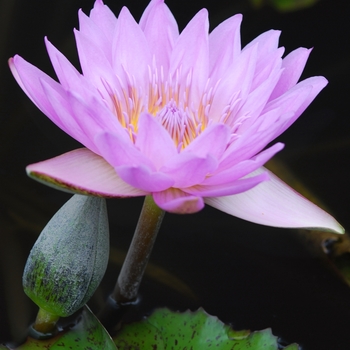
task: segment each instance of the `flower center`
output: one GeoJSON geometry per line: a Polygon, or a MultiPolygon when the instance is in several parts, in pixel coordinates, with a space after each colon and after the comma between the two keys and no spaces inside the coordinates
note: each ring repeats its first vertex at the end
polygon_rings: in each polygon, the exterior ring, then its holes
{"type": "Polygon", "coordinates": [[[169,133],[173,140],[179,151],[187,146],[198,134],[196,125],[190,117],[183,110],[179,108],[173,100],[172,100],[158,112],[155,117],[163,126],[169,133]]]}
{"type": "Polygon", "coordinates": [[[121,89],[115,90],[106,84],[109,93],[112,99],[113,110],[121,124],[126,129],[133,143],[137,137],[138,117],[143,112],[147,112],[153,115],[163,126],[168,131],[179,151],[183,149],[197,137],[207,126],[209,122],[208,116],[214,94],[212,88],[208,90],[205,88],[201,99],[194,101],[191,92],[192,84],[191,82],[192,72],[189,72],[186,79],[179,79],[177,73],[174,77],[169,76],[167,80],[164,76],[162,68],[149,68],[149,80],[148,91],[144,92],[139,90],[134,82],[132,77],[128,77],[128,81],[120,85],[121,89]]]}

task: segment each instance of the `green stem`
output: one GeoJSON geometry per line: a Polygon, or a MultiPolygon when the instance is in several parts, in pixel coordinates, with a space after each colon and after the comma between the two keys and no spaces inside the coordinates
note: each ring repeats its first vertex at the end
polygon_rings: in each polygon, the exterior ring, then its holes
{"type": "Polygon", "coordinates": [[[56,324],[60,317],[56,315],[54,315],[39,307],[39,311],[36,318],[33,328],[37,331],[41,333],[51,333],[55,328],[56,324]]]}
{"type": "Polygon", "coordinates": [[[146,196],[133,239],[130,246],[117,281],[113,292],[111,296],[118,304],[128,303],[136,300],[139,287],[146,267],[159,229],[163,219],[165,212],[154,203],[152,196],[146,196]]]}

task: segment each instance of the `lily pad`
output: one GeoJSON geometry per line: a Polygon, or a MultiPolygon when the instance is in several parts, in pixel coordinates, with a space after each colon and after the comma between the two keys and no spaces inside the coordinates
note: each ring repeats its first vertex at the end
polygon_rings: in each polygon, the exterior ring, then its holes
{"type": "MultiPolygon", "coordinates": [[[[35,339],[28,337],[25,343],[14,349],[16,350],[38,350],[42,349],[49,350],[76,349],[103,350],[116,350],[116,347],[113,341],[105,329],[87,306],[85,306],[76,325],[75,325],[67,331],[59,332],[56,336],[49,339],[41,340],[35,339]]],[[[0,346],[0,349],[8,349],[10,348],[0,346]]]]}
{"type": "MultiPolygon", "coordinates": [[[[277,337],[273,335],[270,329],[261,331],[251,332],[248,330],[240,331],[236,331],[223,323],[216,317],[209,315],[202,308],[195,312],[187,311],[183,313],[173,312],[167,309],[158,309],[149,317],[139,322],[132,323],[123,327],[114,338],[115,343],[118,349],[155,349],[159,350],[168,349],[178,350],[182,349],[203,350],[207,349],[228,350],[278,350],[277,337]]],[[[298,346],[295,343],[285,348],[287,350],[297,350],[298,346]]]]}

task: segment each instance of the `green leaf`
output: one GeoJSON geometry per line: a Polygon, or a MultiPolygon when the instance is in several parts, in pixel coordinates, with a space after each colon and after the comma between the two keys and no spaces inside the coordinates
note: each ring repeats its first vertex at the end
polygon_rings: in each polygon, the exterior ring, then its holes
{"type": "MultiPolygon", "coordinates": [[[[107,332],[98,320],[89,309],[86,305],[83,310],[78,323],[67,331],[61,332],[56,336],[52,338],[44,340],[37,340],[29,337],[25,343],[16,348],[16,350],[38,350],[42,349],[49,350],[76,349],[103,350],[116,350],[116,347],[113,341],[107,332]]],[[[0,346],[0,349],[7,349],[6,347],[2,348],[0,346]]]]}
{"type": "MultiPolygon", "coordinates": [[[[243,331],[236,331],[224,324],[216,317],[208,315],[203,309],[193,312],[187,311],[183,313],[172,312],[167,309],[158,309],[149,318],[124,326],[114,338],[115,343],[119,349],[155,349],[159,350],[168,349],[178,350],[183,349],[203,350],[207,349],[228,350],[278,350],[277,339],[272,333],[270,329],[261,331],[251,332],[247,330],[243,331]]],[[[292,350],[297,350],[298,346],[294,344],[285,349],[292,350]]]]}

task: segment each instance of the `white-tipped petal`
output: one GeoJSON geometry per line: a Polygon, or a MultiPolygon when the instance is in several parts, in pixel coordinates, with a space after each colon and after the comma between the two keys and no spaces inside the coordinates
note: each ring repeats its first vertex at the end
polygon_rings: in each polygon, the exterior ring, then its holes
{"type": "Polygon", "coordinates": [[[245,192],[233,196],[206,198],[205,203],[234,216],[256,223],[269,226],[291,228],[303,228],[330,231],[338,233],[344,233],[344,229],[333,217],[298,193],[273,174],[264,168],[260,168],[258,171],[254,172],[254,176],[263,171],[268,171],[270,179],[245,192]]]}

